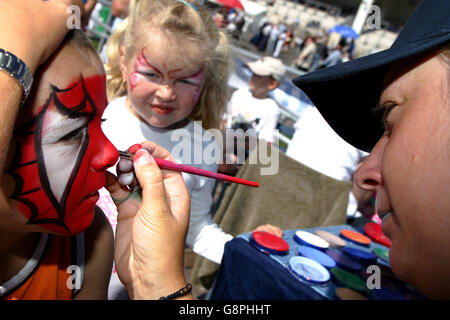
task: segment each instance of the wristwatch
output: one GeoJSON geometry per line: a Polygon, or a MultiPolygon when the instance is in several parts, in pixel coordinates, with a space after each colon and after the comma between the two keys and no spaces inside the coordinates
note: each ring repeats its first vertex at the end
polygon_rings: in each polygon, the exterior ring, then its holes
{"type": "Polygon", "coordinates": [[[19,82],[23,89],[23,93],[21,105],[26,99],[30,91],[33,80],[33,76],[30,70],[23,61],[13,54],[13,53],[0,49],[0,70],[4,70],[6,71],[19,82]]]}

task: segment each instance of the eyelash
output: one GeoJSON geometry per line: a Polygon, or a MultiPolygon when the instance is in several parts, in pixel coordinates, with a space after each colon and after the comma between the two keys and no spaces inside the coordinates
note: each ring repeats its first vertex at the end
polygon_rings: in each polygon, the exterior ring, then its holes
{"type": "Polygon", "coordinates": [[[390,113],[390,112],[398,105],[393,102],[389,102],[381,104],[380,104],[376,106],[375,111],[378,112],[383,112],[381,121],[384,128],[386,130],[388,126],[388,120],[390,113]]]}
{"type": "Polygon", "coordinates": [[[196,86],[194,85],[198,85],[197,84],[187,79],[180,79],[179,82],[186,84],[192,85],[196,86]]]}
{"type": "MultiPolygon", "coordinates": [[[[186,79],[178,79],[177,81],[182,83],[185,84],[191,85],[193,86],[197,86],[197,83],[190,81],[192,80],[186,79]]],[[[154,78],[158,76],[158,74],[152,72],[148,72],[140,71],[141,74],[145,76],[150,78],[154,78]]]]}
{"type": "Polygon", "coordinates": [[[152,78],[156,77],[157,75],[156,73],[148,72],[141,72],[141,74],[147,77],[152,78]]]}
{"type": "Polygon", "coordinates": [[[88,126],[87,125],[82,127],[81,127],[69,133],[63,137],[59,140],[60,142],[69,143],[70,143],[80,138],[81,138],[82,134],[87,130],[88,126]]]}

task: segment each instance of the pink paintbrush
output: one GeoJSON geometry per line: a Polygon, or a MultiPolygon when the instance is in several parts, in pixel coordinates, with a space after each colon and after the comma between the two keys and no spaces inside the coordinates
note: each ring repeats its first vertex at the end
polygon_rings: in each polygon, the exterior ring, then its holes
{"type": "MultiPolygon", "coordinates": [[[[259,183],[242,179],[235,177],[206,170],[187,165],[175,163],[174,162],[158,158],[154,158],[156,163],[158,164],[159,168],[169,170],[188,173],[212,178],[227,181],[241,184],[253,187],[259,187],[259,183]]],[[[131,160],[133,160],[134,155],[127,151],[119,151],[120,157],[131,160]]]]}

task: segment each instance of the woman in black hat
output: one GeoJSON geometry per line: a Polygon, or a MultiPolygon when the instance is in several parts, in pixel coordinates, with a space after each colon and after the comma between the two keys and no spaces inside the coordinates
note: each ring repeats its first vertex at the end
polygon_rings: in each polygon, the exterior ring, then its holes
{"type": "Polygon", "coordinates": [[[372,153],[355,174],[356,183],[363,189],[376,192],[376,208],[383,221],[382,225],[383,231],[392,241],[390,252],[390,263],[393,270],[401,279],[417,287],[426,295],[432,298],[450,298],[450,207],[450,24],[450,6],[447,0],[424,0],[410,19],[391,48],[385,51],[294,79],[294,83],[308,95],[335,131],[354,146],[372,153]]]}

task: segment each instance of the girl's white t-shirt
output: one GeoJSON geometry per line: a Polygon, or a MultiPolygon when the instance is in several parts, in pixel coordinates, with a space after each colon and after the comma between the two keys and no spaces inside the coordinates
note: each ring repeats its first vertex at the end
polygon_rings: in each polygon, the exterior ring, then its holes
{"type": "MultiPolygon", "coordinates": [[[[177,162],[216,172],[218,167],[217,162],[213,163],[204,156],[211,148],[213,137],[199,125],[191,121],[184,127],[176,130],[167,130],[152,127],[134,116],[126,107],[126,97],[120,97],[111,102],[105,110],[103,117],[102,129],[109,140],[120,150],[126,150],[134,144],[149,140],[163,147],[170,152],[177,162]]],[[[189,228],[186,240],[188,246],[193,248],[194,252],[216,263],[220,263],[223,253],[225,243],[234,237],[223,232],[213,220],[210,211],[213,200],[212,191],[215,183],[215,179],[190,174],[182,173],[184,181],[188,189],[191,199],[191,207],[189,228]]],[[[114,207],[113,213],[106,213],[111,223],[115,228],[117,212],[114,207]]],[[[100,196],[104,198],[106,192],[103,188],[100,196]]],[[[115,174],[115,167],[109,170],[115,174]]],[[[105,210],[105,203],[100,207],[105,210]]],[[[110,204],[106,210],[111,211],[110,204]]]]}

